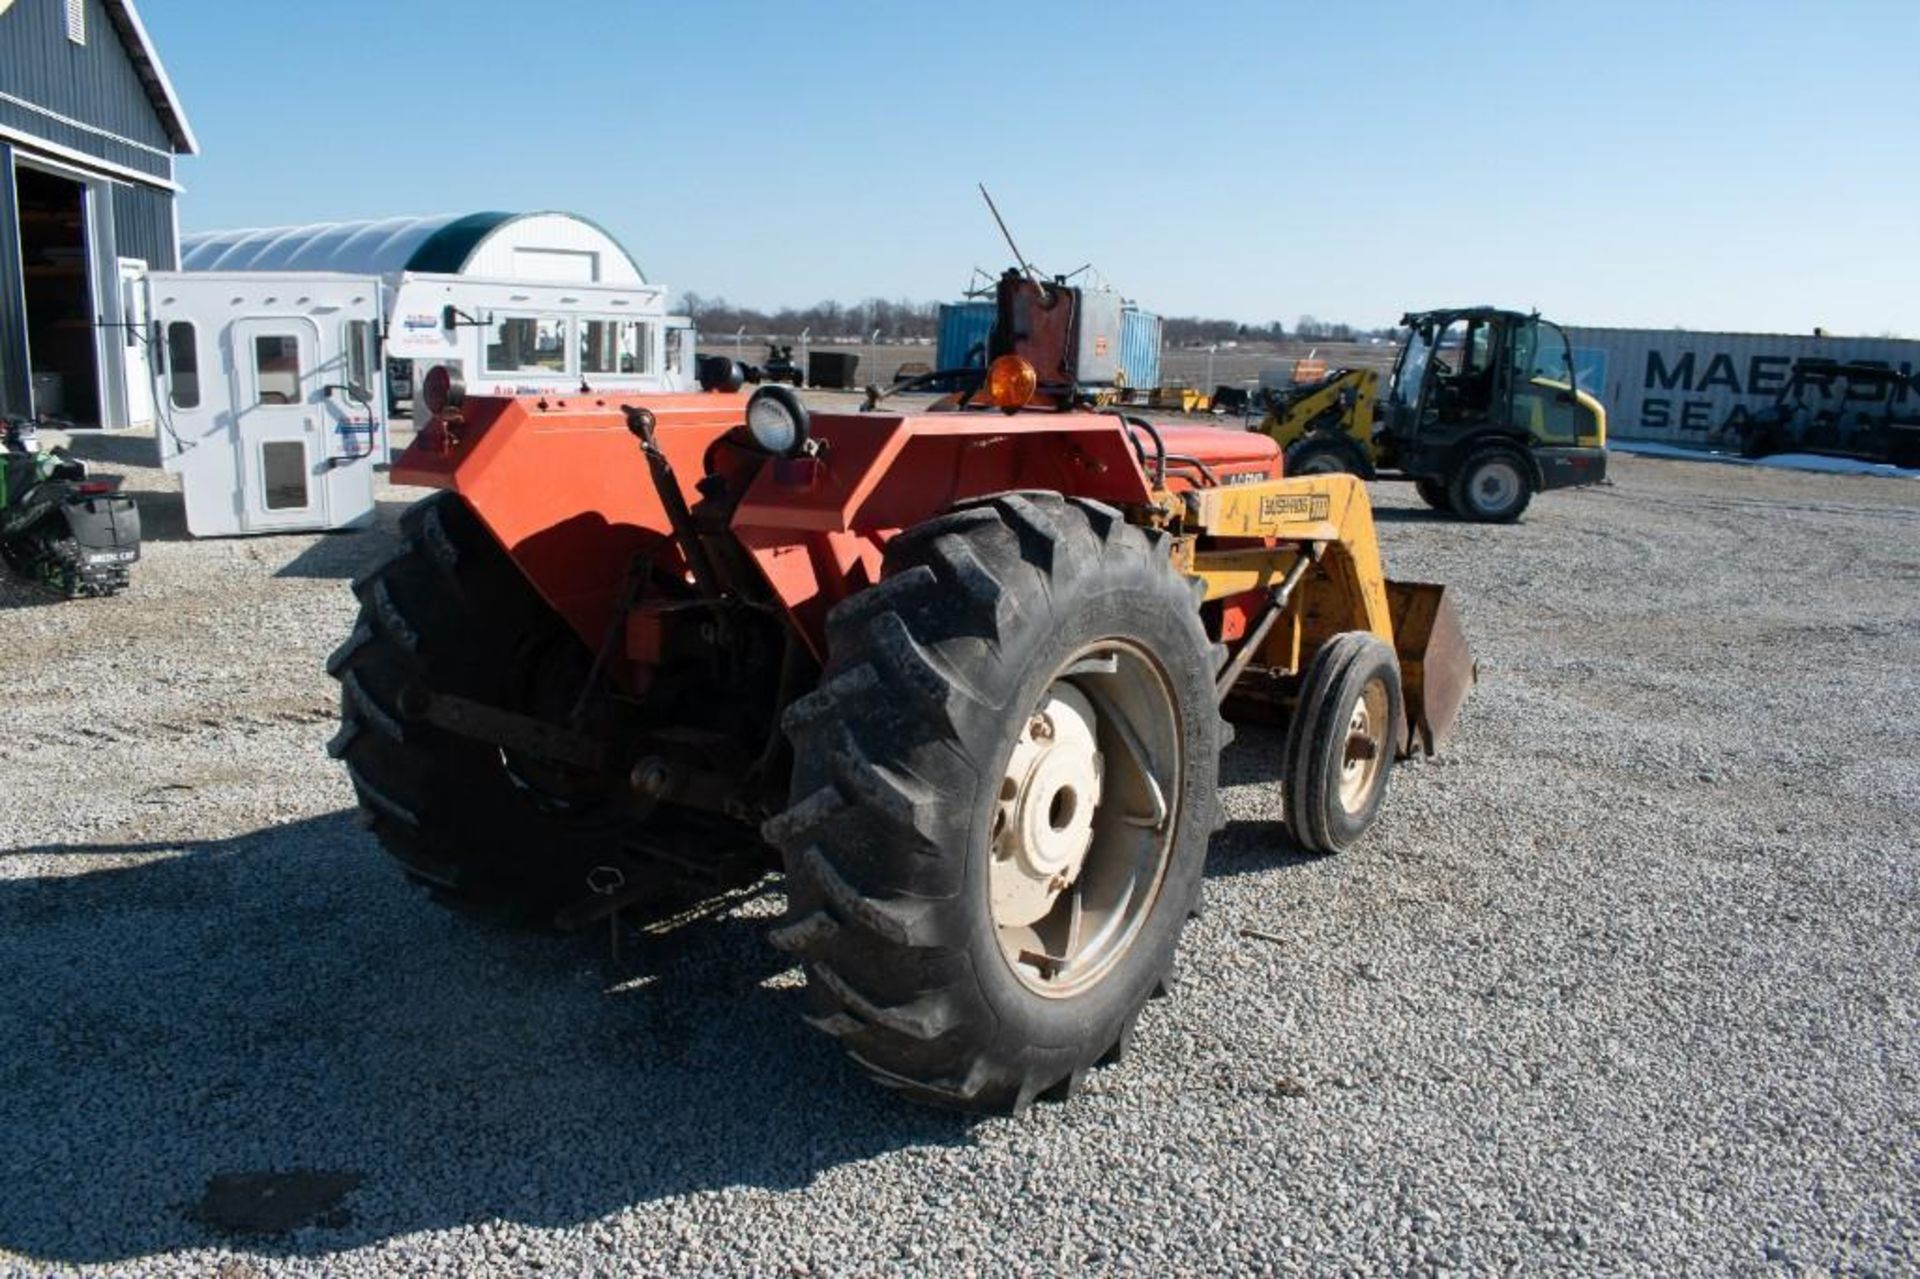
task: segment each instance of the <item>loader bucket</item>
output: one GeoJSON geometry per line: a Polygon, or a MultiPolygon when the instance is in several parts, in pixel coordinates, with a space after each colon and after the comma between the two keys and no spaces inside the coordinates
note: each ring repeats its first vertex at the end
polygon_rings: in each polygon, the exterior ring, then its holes
{"type": "Polygon", "coordinates": [[[1477,664],[1473,661],[1456,611],[1444,585],[1389,581],[1386,588],[1401,673],[1407,720],[1406,737],[1399,750],[1403,759],[1419,748],[1431,756],[1450,736],[1459,711],[1477,677],[1477,664]]]}

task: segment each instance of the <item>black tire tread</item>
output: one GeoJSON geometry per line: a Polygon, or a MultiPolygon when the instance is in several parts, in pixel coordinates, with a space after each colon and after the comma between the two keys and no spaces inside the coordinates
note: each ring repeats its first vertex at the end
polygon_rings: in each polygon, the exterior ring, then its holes
{"type": "Polygon", "coordinates": [[[397,549],[352,582],[361,606],[352,634],[327,658],[326,669],[341,685],[340,724],[327,749],[345,765],[370,828],[384,849],[416,877],[427,880],[462,905],[498,907],[505,913],[544,923],[560,900],[581,894],[565,856],[543,856],[542,840],[503,823],[491,834],[472,812],[490,783],[485,748],[409,719],[397,709],[402,690],[415,681],[443,691],[458,691],[489,663],[499,665],[501,646],[526,627],[553,624],[552,615],[474,514],[456,495],[442,492],[413,505],[401,518],[397,549]]]}
{"type": "Polygon", "coordinates": [[[1448,480],[1447,491],[1454,514],[1474,522],[1507,524],[1518,521],[1530,504],[1537,487],[1533,479],[1532,462],[1519,445],[1503,442],[1491,442],[1472,447],[1448,480]],[[1524,487],[1521,498],[1511,511],[1497,516],[1479,515],[1468,496],[1468,481],[1481,461],[1495,455],[1509,457],[1517,469],[1524,487]]]}
{"type": "Polygon", "coordinates": [[[1298,703],[1289,722],[1283,749],[1283,816],[1291,834],[1302,847],[1314,853],[1331,854],[1345,851],[1351,841],[1331,826],[1325,799],[1332,781],[1329,776],[1333,756],[1323,747],[1332,735],[1343,731],[1341,722],[1349,711],[1346,683],[1353,668],[1371,655],[1384,652],[1395,673],[1396,691],[1392,698],[1393,714],[1385,734],[1389,752],[1402,735],[1404,709],[1397,694],[1398,665],[1391,648],[1369,632],[1353,631],[1335,635],[1322,644],[1302,676],[1298,703]]]}
{"type": "MultiPolygon", "coordinates": [[[[956,725],[1006,712],[966,671],[968,663],[992,660],[1028,593],[1045,599],[1057,574],[1119,556],[1153,556],[1161,543],[1108,507],[1045,493],[1010,493],[968,502],[893,539],[881,583],[839,605],[829,617],[830,661],[820,686],[792,705],[783,720],[796,752],[795,802],[762,830],[786,855],[789,913],[770,939],[800,957],[807,973],[807,1021],[838,1040],[856,1066],[882,1084],[921,1102],[980,1111],[1015,1114],[1039,1097],[1065,1097],[1078,1086],[1087,1066],[1122,1056],[1138,1010],[1084,1061],[1033,1048],[989,1059],[967,1041],[980,1004],[972,958],[942,922],[962,887],[961,858],[940,847],[936,811],[956,776],[969,794],[980,777],[956,725]],[[916,777],[915,761],[948,773],[916,777]]],[[[1187,802],[1212,806],[1203,830],[1217,826],[1219,800],[1211,787],[1187,802]]],[[[1210,703],[1209,741],[1224,726],[1210,703]]],[[[1195,611],[1196,651],[1207,653],[1195,611]]],[[[1189,593],[1167,565],[1180,601],[1189,593]]]]}

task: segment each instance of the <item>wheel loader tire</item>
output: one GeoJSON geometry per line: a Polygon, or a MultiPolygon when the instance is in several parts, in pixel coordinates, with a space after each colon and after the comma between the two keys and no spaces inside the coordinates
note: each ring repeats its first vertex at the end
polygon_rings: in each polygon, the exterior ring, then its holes
{"type": "Polygon", "coordinates": [[[808,1022],[837,1039],[863,1072],[919,1102],[988,1113],[1018,1113],[1036,1098],[1065,1099],[1091,1068],[1121,1056],[1143,1003],[1167,989],[1179,933],[1196,906],[1208,838],[1222,821],[1215,779],[1224,730],[1211,683],[1220,662],[1200,623],[1191,585],[1172,568],[1164,535],[1127,524],[1114,509],[1049,493],[1020,493],[973,501],[907,532],[888,545],[881,583],[840,604],[829,617],[829,660],[818,689],[796,702],[784,719],[797,758],[790,808],[765,827],[786,858],[789,912],[771,940],[804,961],[808,1022]],[[1070,888],[1039,878],[1023,860],[1086,813],[1094,831],[1070,888]],[[1090,800],[1042,778],[1071,777],[1090,739],[1099,743],[1090,800]]]}
{"type": "Polygon", "coordinates": [[[1517,521],[1530,503],[1535,490],[1530,463],[1516,448],[1502,443],[1480,446],[1469,453],[1451,479],[1448,490],[1454,513],[1470,520],[1487,523],[1511,523],[1517,521]]]}
{"type": "Polygon", "coordinates": [[[1429,478],[1422,478],[1415,481],[1415,489],[1422,500],[1431,508],[1441,512],[1450,513],[1454,510],[1451,497],[1445,484],[1438,480],[1429,478]]]}
{"type": "Polygon", "coordinates": [[[1315,432],[1303,437],[1285,451],[1284,473],[1289,476],[1334,473],[1350,474],[1366,477],[1368,469],[1360,449],[1347,437],[1315,432]]]}
{"type": "Polygon", "coordinates": [[[618,825],[611,809],[596,806],[592,781],[575,777],[572,793],[544,774],[535,786],[505,752],[405,715],[402,695],[416,687],[538,714],[568,686],[576,690],[590,660],[584,647],[549,609],[462,500],[445,492],[419,502],[403,514],[401,551],[353,584],[362,606],[353,633],[329,658],[326,669],[341,683],[341,722],[328,751],[346,765],[366,823],[389,853],[445,903],[544,927],[560,906],[587,895],[586,876],[613,842],[618,825]]]}
{"type": "Polygon", "coordinates": [[[1284,819],[1295,840],[1307,851],[1324,854],[1342,853],[1363,836],[1377,815],[1404,730],[1404,709],[1399,667],[1393,648],[1370,632],[1346,632],[1329,639],[1316,653],[1302,678],[1298,701],[1288,727],[1283,754],[1284,819]]]}

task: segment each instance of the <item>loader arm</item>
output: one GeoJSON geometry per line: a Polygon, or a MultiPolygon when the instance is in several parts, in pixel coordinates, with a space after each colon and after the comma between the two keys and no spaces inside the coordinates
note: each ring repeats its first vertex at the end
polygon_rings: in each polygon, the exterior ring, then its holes
{"type": "Polygon", "coordinates": [[[1372,439],[1379,388],[1379,373],[1369,369],[1337,369],[1315,384],[1298,387],[1283,397],[1274,397],[1259,430],[1271,437],[1284,450],[1316,430],[1332,431],[1352,439],[1366,457],[1372,460],[1372,439]]]}
{"type": "Polygon", "coordinates": [[[1260,701],[1271,697],[1275,682],[1300,672],[1311,654],[1336,634],[1361,629],[1392,645],[1400,662],[1408,718],[1399,748],[1404,757],[1419,747],[1431,755],[1448,736],[1476,674],[1458,618],[1444,586],[1387,580],[1364,483],[1351,475],[1327,474],[1190,491],[1182,495],[1186,526],[1198,536],[1182,540],[1175,553],[1184,572],[1203,583],[1204,601],[1279,609],[1277,624],[1252,632],[1246,642],[1260,645],[1256,654],[1234,656],[1234,666],[1247,671],[1233,691],[1260,701]],[[1304,556],[1315,561],[1303,574],[1307,589],[1281,591],[1304,556]]]}

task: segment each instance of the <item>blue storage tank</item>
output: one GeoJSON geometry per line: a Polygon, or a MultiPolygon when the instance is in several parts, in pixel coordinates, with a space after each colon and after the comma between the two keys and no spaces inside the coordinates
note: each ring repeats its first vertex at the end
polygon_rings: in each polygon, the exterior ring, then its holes
{"type": "Polygon", "coordinates": [[[1150,390],[1161,387],[1162,318],[1155,314],[1129,307],[1122,310],[1119,363],[1129,388],[1150,390]]]}
{"type": "Polygon", "coordinates": [[[971,367],[984,367],[988,337],[994,324],[996,307],[992,300],[973,300],[959,303],[942,304],[939,311],[935,369],[943,371],[971,367]]]}

